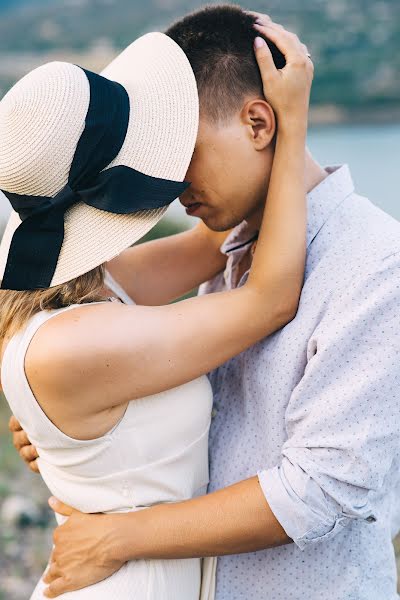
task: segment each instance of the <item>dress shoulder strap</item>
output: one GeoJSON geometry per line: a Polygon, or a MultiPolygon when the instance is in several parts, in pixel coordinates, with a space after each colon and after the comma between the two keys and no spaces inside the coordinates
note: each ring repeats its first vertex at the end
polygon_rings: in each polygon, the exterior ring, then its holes
{"type": "Polygon", "coordinates": [[[104,282],[107,287],[125,304],[130,305],[134,305],[135,303],[133,299],[127,294],[120,284],[118,284],[108,271],[106,271],[105,278],[104,282]]]}

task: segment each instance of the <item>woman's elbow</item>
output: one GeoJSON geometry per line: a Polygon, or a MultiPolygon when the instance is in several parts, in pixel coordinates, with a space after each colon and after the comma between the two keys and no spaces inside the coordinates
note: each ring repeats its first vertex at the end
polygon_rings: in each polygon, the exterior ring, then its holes
{"type": "Polygon", "coordinates": [[[276,318],[280,326],[280,328],[286,325],[293,320],[296,316],[298,311],[301,292],[300,288],[297,292],[293,289],[286,294],[282,295],[282,296],[276,307],[276,318]]]}

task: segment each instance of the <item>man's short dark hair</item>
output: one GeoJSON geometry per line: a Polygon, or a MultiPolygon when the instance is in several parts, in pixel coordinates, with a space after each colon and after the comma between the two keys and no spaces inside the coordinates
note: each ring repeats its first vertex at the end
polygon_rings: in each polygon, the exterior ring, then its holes
{"type": "MultiPolygon", "coordinates": [[[[253,45],[255,37],[260,34],[253,28],[255,18],[236,5],[215,5],[206,7],[186,16],[169,27],[165,33],[173,39],[185,52],[193,69],[199,90],[201,113],[214,121],[223,121],[241,107],[241,103],[247,94],[254,93],[263,96],[263,88],[260,73],[254,54],[253,45]]],[[[284,57],[274,44],[267,40],[277,68],[282,68],[285,64],[284,57]]]]}

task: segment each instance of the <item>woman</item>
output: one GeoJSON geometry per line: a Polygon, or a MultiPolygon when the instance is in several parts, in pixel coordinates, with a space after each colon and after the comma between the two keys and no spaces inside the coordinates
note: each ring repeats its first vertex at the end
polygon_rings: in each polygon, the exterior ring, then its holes
{"type": "MultiPolygon", "coordinates": [[[[256,50],[270,99],[280,123],[266,209],[249,280],[239,289],[166,306],[127,306],[104,296],[104,264],[138,239],[163,215],[165,203],[184,190],[181,182],[189,165],[197,130],[197,95],[190,68],[180,48],[160,33],[142,37],[106,69],[104,75],[119,82],[115,84],[66,64],[49,65],[28,76],[10,92],[0,107],[0,132],[8,139],[11,159],[0,160],[0,183],[19,215],[12,217],[0,250],[5,262],[1,296],[2,382],[10,407],[39,451],[41,473],[51,492],[66,503],[88,512],[136,511],[156,503],[178,501],[205,492],[208,480],[207,445],[212,399],[206,373],[286,324],[296,313],[303,276],[305,252],[305,196],[304,167],[306,123],[312,68],[307,66],[303,47],[276,30],[270,33],[287,58],[287,68],[277,73],[265,44],[256,50]],[[21,137],[25,147],[37,144],[32,161],[21,150],[21,137]]],[[[134,598],[188,600],[200,598],[201,561],[192,560],[136,561],[128,564],[106,580],[63,597],[82,599],[134,598]]],[[[43,598],[43,582],[39,582],[32,599],[43,598]]],[[[202,588],[202,598],[212,598],[212,584],[202,588]]]]}

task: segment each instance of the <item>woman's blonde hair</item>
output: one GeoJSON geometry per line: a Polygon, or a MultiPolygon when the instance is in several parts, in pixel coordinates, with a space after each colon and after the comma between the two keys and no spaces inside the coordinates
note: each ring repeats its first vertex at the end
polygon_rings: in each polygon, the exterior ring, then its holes
{"type": "Polygon", "coordinates": [[[33,315],[44,310],[60,309],[71,305],[105,300],[104,287],[105,266],[101,265],[91,271],[63,284],[46,289],[27,291],[0,290],[0,346],[4,341],[5,337],[11,337],[24,326],[33,315]]]}

